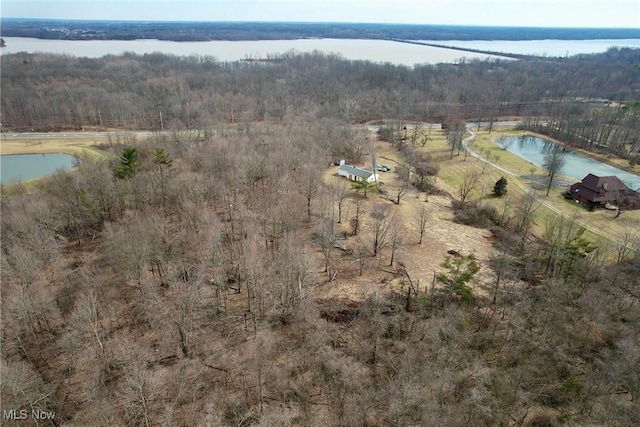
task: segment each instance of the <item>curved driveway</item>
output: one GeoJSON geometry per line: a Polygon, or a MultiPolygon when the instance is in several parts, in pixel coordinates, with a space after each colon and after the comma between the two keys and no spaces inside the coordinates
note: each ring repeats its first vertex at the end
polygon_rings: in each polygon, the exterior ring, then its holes
{"type": "MultiPolygon", "coordinates": [[[[530,195],[539,203],[559,215],[563,216],[566,214],[547,201],[543,199],[530,189],[517,178],[522,178],[522,176],[506,169],[486,159],[469,147],[468,143],[476,137],[476,133],[472,131],[468,125],[466,130],[471,134],[462,141],[463,147],[471,156],[484,162],[496,169],[511,177],[513,182],[526,193],[530,195]]],[[[576,224],[605,239],[620,243],[619,241],[597,229],[577,219],[576,224]]]]}

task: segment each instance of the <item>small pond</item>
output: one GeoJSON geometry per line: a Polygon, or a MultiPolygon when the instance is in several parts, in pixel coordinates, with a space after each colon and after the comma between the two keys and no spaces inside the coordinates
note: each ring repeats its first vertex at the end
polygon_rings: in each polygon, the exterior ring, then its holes
{"type": "Polygon", "coordinates": [[[1,184],[9,184],[26,180],[44,177],[53,174],[60,168],[67,169],[74,167],[76,160],[74,156],[56,153],[57,154],[36,154],[14,155],[4,155],[0,156],[0,170],[1,174],[0,181],[1,184]]]}
{"type": "MultiPolygon", "coordinates": [[[[620,169],[568,150],[565,155],[565,165],[559,174],[575,179],[578,182],[588,174],[591,173],[597,176],[616,176],[630,188],[635,189],[640,189],[640,176],[632,174],[620,169]]],[[[554,143],[544,139],[532,136],[525,135],[523,136],[501,138],[496,142],[499,146],[516,155],[542,168],[545,156],[549,153],[554,143]]]]}

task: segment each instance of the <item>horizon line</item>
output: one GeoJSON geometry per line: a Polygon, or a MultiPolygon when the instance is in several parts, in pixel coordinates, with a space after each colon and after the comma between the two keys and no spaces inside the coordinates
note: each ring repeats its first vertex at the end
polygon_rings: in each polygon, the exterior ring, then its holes
{"type": "Polygon", "coordinates": [[[9,20],[40,21],[77,22],[131,23],[149,24],[154,23],[191,24],[195,23],[200,24],[274,24],[319,25],[367,25],[390,26],[423,27],[453,27],[472,28],[537,29],[560,30],[614,30],[637,31],[640,36],[640,28],[628,27],[581,27],[539,26],[507,25],[456,24],[405,23],[397,22],[366,22],[344,21],[272,21],[250,20],[245,21],[241,20],[212,21],[190,20],[157,20],[123,19],[59,18],[6,17],[7,16],[1,16],[0,21],[9,20]]]}

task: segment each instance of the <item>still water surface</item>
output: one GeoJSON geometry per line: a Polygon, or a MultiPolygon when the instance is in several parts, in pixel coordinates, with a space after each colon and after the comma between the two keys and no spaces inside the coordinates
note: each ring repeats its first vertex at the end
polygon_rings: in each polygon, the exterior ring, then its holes
{"type": "Polygon", "coordinates": [[[4,155],[0,156],[0,184],[7,184],[51,175],[61,168],[66,169],[71,169],[74,165],[76,160],[73,156],[65,154],[27,154],[25,155],[4,155]]]}
{"type": "MultiPolygon", "coordinates": [[[[640,189],[640,176],[629,173],[625,171],[571,151],[567,151],[564,156],[565,160],[565,165],[559,174],[575,179],[578,182],[588,174],[591,173],[597,176],[616,176],[630,188],[635,189],[640,189]]],[[[498,140],[497,144],[512,153],[540,167],[543,167],[545,157],[553,147],[554,143],[541,138],[530,136],[521,136],[517,137],[506,137],[498,140]]]]}
{"type": "MultiPolygon", "coordinates": [[[[128,51],[138,54],[159,52],[184,56],[194,55],[212,56],[223,62],[252,58],[257,59],[294,50],[300,52],[311,52],[316,50],[328,53],[334,53],[351,60],[366,60],[411,66],[424,63],[430,64],[459,62],[463,58],[468,60],[475,59],[498,58],[489,55],[381,40],[329,39],[238,41],[178,42],[146,39],[125,41],[116,40],[94,41],[47,40],[30,38],[6,37],[7,46],[1,50],[2,54],[25,52],[31,53],[40,52],[66,54],[81,57],[100,57],[106,55],[118,55],[128,51]]],[[[543,40],[521,41],[422,41],[424,42],[500,52],[557,56],[602,52],[613,46],[626,46],[640,48],[640,39],[627,39],[623,40],[543,40]]]]}
{"type": "Polygon", "coordinates": [[[554,57],[562,57],[580,54],[599,53],[605,52],[612,47],[621,47],[640,48],[640,39],[605,39],[583,40],[549,40],[531,40],[521,41],[497,40],[487,41],[483,40],[467,41],[454,40],[435,42],[429,42],[442,45],[496,52],[510,53],[554,57]]]}
{"type": "Polygon", "coordinates": [[[7,46],[2,49],[2,54],[22,52],[34,53],[38,52],[64,54],[82,57],[101,57],[105,55],[117,55],[127,52],[141,54],[159,52],[184,56],[194,55],[205,56],[212,56],[223,62],[230,62],[250,58],[257,59],[294,50],[300,52],[318,51],[336,54],[350,60],[365,60],[411,66],[424,63],[430,64],[459,62],[461,58],[472,59],[499,58],[495,56],[434,47],[380,40],[336,39],[265,40],[255,41],[226,41],[182,42],[164,41],[147,39],[124,41],[116,40],[94,41],[48,40],[30,38],[6,37],[7,46]]]}

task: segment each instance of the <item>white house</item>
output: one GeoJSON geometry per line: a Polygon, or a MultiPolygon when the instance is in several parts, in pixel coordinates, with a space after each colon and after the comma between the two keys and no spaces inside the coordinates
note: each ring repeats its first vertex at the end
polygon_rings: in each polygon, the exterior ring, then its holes
{"type": "Polygon", "coordinates": [[[357,167],[345,164],[345,160],[342,160],[338,168],[338,175],[343,176],[352,181],[361,181],[365,180],[370,183],[378,181],[378,175],[370,170],[366,169],[358,168],[357,167]]]}

